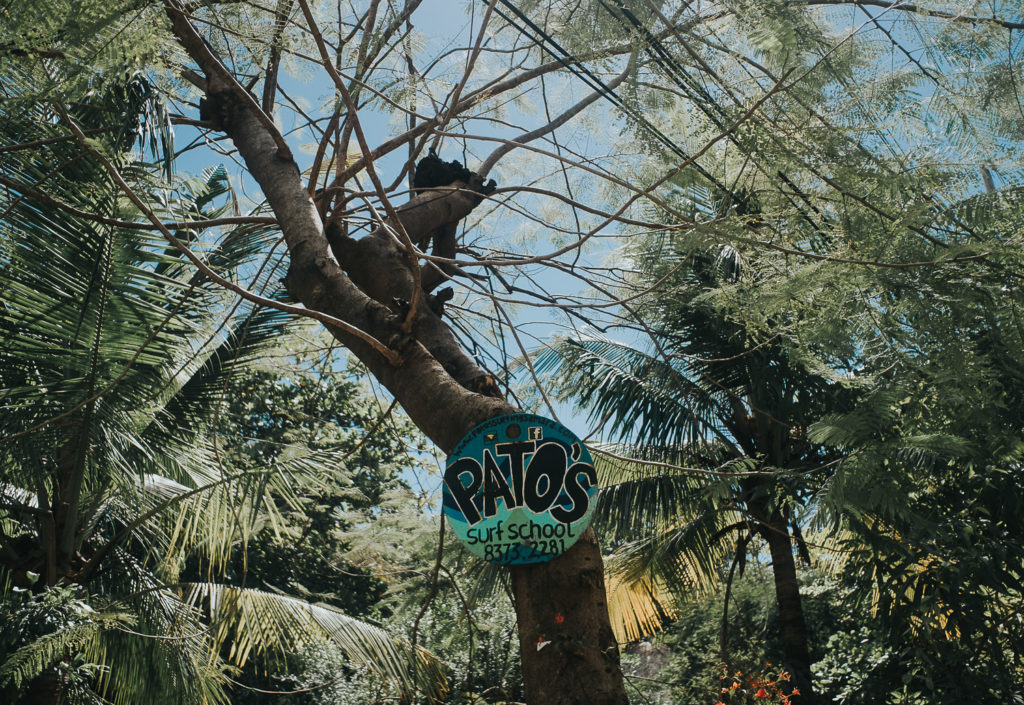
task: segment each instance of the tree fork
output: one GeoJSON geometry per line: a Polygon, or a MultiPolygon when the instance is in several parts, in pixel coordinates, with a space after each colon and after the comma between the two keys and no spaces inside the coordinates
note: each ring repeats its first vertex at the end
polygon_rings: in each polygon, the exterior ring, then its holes
{"type": "MultiPolygon", "coordinates": [[[[402,285],[404,277],[393,278],[395,261],[405,255],[383,229],[341,265],[332,253],[320,215],[304,186],[297,165],[264,114],[237,94],[241,88],[191,24],[177,0],[164,0],[173,31],[182,46],[207,76],[208,98],[222,108],[223,127],[265,195],[282,228],[291,260],[287,282],[290,292],[307,307],[327,313],[398,350],[400,363],[393,364],[359,336],[333,327],[331,331],[397,399],[415,424],[444,451],[449,453],[469,430],[490,418],[519,411],[505,401],[468,389],[466,377],[486,376],[459,347],[449,328],[429,310],[419,314],[411,336],[402,333],[401,318],[385,304],[396,291],[369,291],[372,282],[402,285]]],[[[511,574],[525,688],[529,705],[575,704],[620,705],[627,703],[617,646],[608,619],[602,557],[592,528],[568,552],[546,564],[513,568],[511,574]]],[[[447,220],[464,218],[477,203],[465,189],[453,188],[430,203],[447,220]]],[[[406,226],[414,237],[426,235],[431,219],[419,213],[406,226]]]]}

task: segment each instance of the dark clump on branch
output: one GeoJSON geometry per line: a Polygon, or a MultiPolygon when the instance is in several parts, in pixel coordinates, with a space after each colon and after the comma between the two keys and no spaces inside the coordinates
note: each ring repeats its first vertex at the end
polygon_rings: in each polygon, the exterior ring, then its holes
{"type": "Polygon", "coordinates": [[[425,189],[436,187],[446,186],[458,181],[465,183],[474,190],[488,196],[497,186],[493,180],[484,185],[482,178],[467,168],[458,159],[447,162],[439,158],[435,150],[431,148],[426,156],[417,163],[413,178],[414,194],[419,194],[425,189]]]}
{"type": "Polygon", "coordinates": [[[749,190],[745,187],[741,187],[732,192],[720,192],[720,197],[716,203],[716,217],[723,217],[733,213],[741,218],[745,225],[755,228],[763,227],[764,223],[761,204],[756,192],[749,190]]]}
{"type": "Polygon", "coordinates": [[[473,173],[457,160],[446,162],[439,158],[435,150],[431,148],[427,156],[422,158],[416,165],[413,180],[414,194],[421,193],[422,189],[441,186],[446,186],[456,181],[469,182],[473,173]]]}
{"type": "MultiPolygon", "coordinates": [[[[416,166],[413,177],[413,200],[408,212],[412,212],[421,207],[427,207],[431,201],[445,197],[445,190],[417,198],[425,190],[428,194],[431,189],[454,186],[480,195],[472,197],[474,205],[493,192],[497,186],[493,179],[485,183],[480,175],[468,169],[458,160],[447,162],[439,157],[432,147],[426,156],[421,159],[416,166]]],[[[432,230],[410,234],[414,243],[425,250],[432,243],[431,254],[435,257],[451,260],[455,258],[458,248],[458,220],[441,224],[432,230]]],[[[450,261],[427,262],[421,274],[421,283],[424,290],[429,293],[438,285],[454,276],[472,276],[450,261]]],[[[434,309],[440,316],[444,301],[440,301],[434,309]]]]}

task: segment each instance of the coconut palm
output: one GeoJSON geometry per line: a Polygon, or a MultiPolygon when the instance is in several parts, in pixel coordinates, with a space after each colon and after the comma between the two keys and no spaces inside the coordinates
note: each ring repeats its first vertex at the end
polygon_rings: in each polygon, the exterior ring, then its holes
{"type": "Polygon", "coordinates": [[[831,377],[809,370],[772,341],[759,340],[713,296],[718,291],[735,291],[754,276],[733,248],[679,252],[669,243],[650,256],[637,258],[651,282],[670,276],[646,312],[653,343],[649,350],[594,334],[568,338],[541,354],[535,366],[557,384],[563,398],[571,399],[596,420],[603,419],[606,435],[618,443],[595,447],[603,487],[598,510],[608,539],[618,548],[610,564],[630,581],[646,580],[648,593],[656,595],[658,584],[690,591],[718,582],[724,557],[733,556],[728,582],[760,539],[768,548],[774,577],[784,658],[804,693],[809,693],[810,670],[809,639],[801,605],[794,550],[807,555],[799,527],[806,507],[833,457],[823,447],[807,442],[804,430],[828,409],[836,409],[846,393],[831,377]]]}
{"type": "MultiPolygon", "coordinates": [[[[98,79],[85,100],[69,104],[66,115],[37,100],[19,99],[19,76],[10,75],[0,109],[0,186],[0,549],[0,592],[6,660],[0,668],[0,692],[9,702],[42,703],[103,698],[116,703],[226,703],[227,673],[253,656],[282,655],[314,640],[334,639],[355,663],[370,667],[404,693],[443,688],[440,668],[432,657],[330,607],[215,582],[233,549],[305,493],[336,483],[341,466],[334,453],[295,452],[261,469],[236,470],[227,465],[215,432],[228,377],[276,347],[296,321],[278,311],[241,303],[207,280],[157,233],[127,224],[145,222],[103,168],[72,137],[65,124],[69,116],[164,218],[181,223],[219,217],[228,186],[223,168],[168,188],[156,167],[140,161],[144,146],[169,155],[167,122],[153,89],[140,77],[98,79]],[[179,577],[188,558],[197,559],[207,570],[210,582],[186,585],[179,577]]],[[[247,277],[247,286],[275,297],[281,273],[255,259],[277,239],[272,228],[250,224],[228,230],[180,227],[177,235],[224,277],[247,277]]]]}

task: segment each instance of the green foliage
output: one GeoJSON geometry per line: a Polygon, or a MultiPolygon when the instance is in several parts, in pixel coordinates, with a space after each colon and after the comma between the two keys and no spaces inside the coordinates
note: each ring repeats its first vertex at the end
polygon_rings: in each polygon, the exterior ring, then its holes
{"type": "MultiPolygon", "coordinates": [[[[776,335],[762,339],[762,321],[741,316],[750,293],[769,279],[762,267],[733,246],[695,247],[685,238],[673,232],[637,237],[632,246],[636,288],[660,287],[659,294],[638,306],[651,339],[649,348],[589,335],[571,338],[541,354],[534,368],[556,379],[559,391],[602,422],[607,433],[624,441],[605,460],[597,449],[604,482],[599,501],[598,523],[616,550],[608,565],[616,577],[638,582],[650,578],[676,592],[678,602],[715,586],[723,578],[722,561],[732,555],[734,571],[765,540],[775,558],[776,585],[794,585],[792,550],[809,559],[799,526],[822,506],[812,501],[841,455],[807,438],[809,425],[827,411],[847,408],[856,393],[784,344],[776,335]]],[[[801,688],[810,688],[809,635],[804,631],[799,596],[779,592],[777,600],[790,608],[779,616],[799,635],[769,659],[788,664],[801,688]]]]}
{"type": "MultiPolygon", "coordinates": [[[[666,627],[664,634],[628,648],[625,660],[627,678],[644,701],[658,705],[682,702],[705,703],[764,702],[763,698],[751,697],[757,689],[749,684],[773,674],[778,681],[779,635],[769,572],[764,565],[754,564],[734,583],[729,597],[726,662],[720,650],[724,599],[722,588],[680,607],[676,619],[666,627]],[[742,686],[733,691],[733,682],[742,686]]],[[[800,577],[810,631],[829,638],[817,640],[814,656],[814,687],[822,701],[847,705],[874,703],[929,703],[927,694],[908,686],[923,669],[910,650],[889,640],[884,629],[875,624],[869,605],[858,604],[853,587],[815,570],[801,570],[800,577]]],[[[988,689],[982,688],[978,694],[979,702],[988,702],[988,689]]],[[[782,681],[784,692],[789,692],[791,681],[782,681]]]]}
{"type": "MultiPolygon", "coordinates": [[[[344,521],[350,528],[344,532],[339,559],[358,570],[377,575],[388,589],[373,609],[392,634],[404,634],[406,645],[413,639],[443,663],[448,689],[436,702],[476,704],[482,696],[489,702],[523,699],[515,619],[503,590],[487,589],[487,584],[502,581],[497,570],[468,555],[454,540],[449,530],[435,586],[431,569],[437,560],[437,516],[429,512],[423,496],[414,495],[407,487],[388,490],[377,505],[344,512],[344,521]]],[[[340,701],[354,705],[369,705],[383,698],[400,696],[391,683],[380,678],[378,673],[359,667],[335,646],[313,640],[289,651],[286,662],[276,661],[265,675],[246,672],[243,684],[274,692],[304,691],[295,695],[271,696],[242,689],[235,698],[240,703],[300,702],[310,705],[326,705],[340,701]]],[[[328,575],[331,568],[322,566],[318,574],[328,575]]]]}
{"type": "MultiPolygon", "coordinates": [[[[879,291],[872,335],[862,343],[863,361],[860,373],[872,381],[872,389],[852,412],[822,420],[812,428],[811,438],[849,451],[819,499],[849,532],[840,544],[845,553],[845,571],[863,601],[872,605],[901,667],[900,678],[908,698],[926,702],[952,702],[968,697],[977,702],[1010,702],[1020,697],[1020,655],[1024,642],[1008,605],[1019,601],[1024,566],[1020,519],[1021,386],[1018,359],[1008,352],[1021,344],[1018,314],[1021,304],[1016,286],[1007,285],[1008,267],[1019,255],[1004,245],[1001,224],[1018,216],[1019,206],[995,212],[995,222],[977,221],[976,239],[994,241],[1001,253],[988,262],[947,262],[940,267],[877,273],[871,283],[879,291]]],[[[847,698],[856,703],[856,688],[847,681],[847,698]]]]}
{"type": "MultiPolygon", "coordinates": [[[[29,588],[49,596],[58,585],[74,585],[74,603],[92,615],[87,621],[70,619],[5,653],[4,676],[13,689],[42,677],[55,689],[115,703],[225,703],[228,666],[244,666],[250,653],[281,655],[292,642],[330,639],[401,693],[442,691],[445,681],[435,658],[421,650],[410,660],[407,648],[378,627],[292,597],[213,583],[187,594],[180,577],[190,563],[219,574],[263,526],[280,532],[291,514],[331,493],[367,500],[344,474],[344,457],[334,440],[319,445],[300,438],[254,461],[223,450],[220,428],[232,382],[284,347],[286,329],[302,330],[290,314],[240,301],[197,272],[181,252],[152,231],[124,224],[144,221],[104,169],[73,140],[59,139],[66,118],[48,104],[27,99],[0,103],[2,145],[12,147],[0,169],[8,185],[0,195],[0,293],[0,437],[2,594],[17,601],[15,590],[29,588]],[[126,620],[132,627],[106,628],[126,620]]],[[[169,189],[156,165],[140,161],[142,142],[156,95],[141,78],[99,81],[83,101],[68,108],[69,118],[93,133],[90,144],[113,161],[134,190],[154,201],[158,217],[185,222],[222,216],[232,205],[225,170],[214,169],[169,189]]],[[[274,267],[256,267],[276,237],[269,227],[246,225],[233,228],[180,228],[177,237],[227,277],[246,276],[249,286],[274,298],[281,293],[274,267]]],[[[386,442],[366,451],[368,488],[376,483],[382,457],[392,446],[386,442]]],[[[11,89],[28,80],[11,69],[11,89]]],[[[356,392],[347,385],[334,394],[337,401],[356,392]]]]}
{"type": "MultiPolygon", "coordinates": [[[[55,99],[75,101],[121,84],[124,78],[165,64],[168,59],[178,54],[178,48],[161,29],[162,10],[159,5],[135,0],[128,2],[103,2],[99,0],[57,0],[44,4],[26,0],[12,0],[0,12],[0,75],[7,77],[13,72],[21,73],[26,82],[17,86],[15,105],[30,105],[55,99]]],[[[170,124],[165,117],[148,128],[169,131],[170,124]]],[[[146,119],[156,117],[160,113],[148,113],[146,119]]],[[[8,90],[6,100],[15,97],[8,90]]]]}
{"type": "Polygon", "coordinates": [[[1,601],[0,622],[0,694],[14,702],[30,688],[42,686],[32,682],[53,668],[64,683],[64,691],[71,702],[99,702],[88,686],[95,676],[98,666],[87,662],[82,655],[100,632],[128,622],[127,615],[97,613],[77,597],[79,590],[74,587],[57,587],[35,594],[22,591],[9,594],[1,601]]]}
{"type": "MultiPolygon", "coordinates": [[[[501,594],[475,601],[467,608],[449,580],[443,577],[437,596],[431,603],[429,611],[419,624],[418,639],[446,664],[450,691],[437,701],[418,700],[414,702],[439,702],[463,705],[485,702],[521,702],[523,698],[515,620],[505,595],[501,594]]],[[[237,703],[259,703],[263,705],[333,705],[340,702],[349,705],[370,705],[392,696],[395,691],[371,671],[353,668],[350,659],[329,642],[307,644],[293,654],[287,670],[274,674],[261,688],[283,693],[276,696],[238,690],[232,700],[237,703]],[[303,692],[287,694],[295,689],[303,692]]],[[[416,603],[410,610],[398,609],[388,620],[389,628],[403,630],[407,636],[420,606],[416,603]]],[[[417,595],[421,601],[425,596],[422,591],[417,595]]]]}
{"type": "Polygon", "coordinates": [[[898,691],[900,681],[901,669],[897,656],[885,648],[878,633],[867,626],[831,634],[824,646],[825,654],[814,666],[815,675],[822,691],[833,695],[832,700],[840,704],[858,705],[892,701],[898,693],[901,702],[915,702],[898,691]]]}
{"type": "Polygon", "coordinates": [[[434,600],[420,626],[423,642],[449,665],[453,691],[448,703],[519,702],[524,699],[519,661],[519,647],[517,624],[506,594],[499,592],[488,595],[473,595],[473,574],[457,576],[448,572],[439,584],[439,597],[434,600]]]}
{"type": "MultiPolygon", "coordinates": [[[[775,602],[770,571],[763,565],[754,563],[732,584],[728,606],[725,661],[722,653],[724,590],[722,586],[680,606],[674,620],[667,625],[663,634],[628,647],[624,661],[627,679],[641,696],[640,700],[658,704],[681,703],[747,702],[740,697],[752,695],[756,688],[746,694],[748,679],[757,679],[772,671],[778,672],[778,655],[781,651],[775,602]],[[720,688],[728,688],[735,679],[743,684],[744,692],[730,692],[730,698],[724,697],[720,688]]],[[[811,628],[816,632],[834,630],[843,617],[838,607],[834,583],[816,573],[805,571],[800,574],[807,600],[806,610],[811,628]],[[816,588],[832,588],[831,594],[816,588]]]]}
{"type": "MultiPolygon", "coordinates": [[[[633,184],[649,195],[638,216],[650,221],[594,286],[617,283],[631,320],[604,336],[574,334],[535,366],[580,401],[622,446],[605,448],[599,522],[622,574],[648,578],[654,571],[680,592],[713,590],[729,556],[739,570],[757,555],[756,533],[816,529],[821,555],[841,571],[843,598],[858,624],[816,619],[817,590],[805,610],[818,630],[819,686],[841,702],[1010,702],[1020,698],[1022,522],[1021,222],[1020,34],[974,6],[920,2],[890,6],[742,0],[708,4],[601,1],[517,5],[575,55],[628,45],[633,75],[600,125],[618,154],[602,160],[582,148],[573,161],[614,172],[614,185],[564,188],[575,200],[614,200],[633,184]],[[699,155],[658,187],[649,186],[689,155],[699,155]]],[[[12,688],[71,650],[89,650],[93,681],[116,702],[223,700],[223,664],[281,651],[286,627],[302,632],[304,673],[343,672],[330,697],[355,698],[352,679],[310,615],[344,631],[355,654],[395,657],[401,646],[373,648],[381,633],[337,617],[337,608],[389,619],[449,657],[454,697],[483,696],[488,678],[514,697],[514,673],[468,661],[482,643],[506,649],[512,630],[490,600],[456,588],[477,576],[450,545],[437,578],[420,569],[434,560],[436,528],[400,471],[426,458],[420,438],[407,454],[408,424],[389,419],[363,442],[381,414],[331,358],[298,360],[283,331],[299,328],[287,315],[241,303],[204,279],[153,231],[116,224],[144,219],[68,132],[62,107],[164,220],[216,217],[238,205],[223,169],[170,185],[171,133],[163,93],[185,107],[196,95],[176,74],[186,63],[159,3],[25,0],[0,9],[0,177],[0,527],[3,594],[78,581],[96,620],[43,632],[6,662],[12,688]],[[207,631],[217,601],[231,606],[213,638],[207,631]],[[184,581],[206,585],[190,602],[176,586],[184,581]],[[95,627],[115,622],[130,613],[132,630],[95,627]],[[303,613],[294,594],[325,603],[303,613]]],[[[396,40],[331,5],[312,3],[358,102],[402,120],[479,87],[551,58],[497,17],[483,38],[476,74],[462,83],[465,55],[447,46],[427,68],[398,5],[372,3],[378,28],[395,22],[396,40]]],[[[293,7],[278,36],[272,7],[249,3],[191,3],[197,24],[224,63],[254,93],[267,83],[268,54],[281,47],[292,70],[318,52],[293,7]]],[[[270,297],[280,296],[278,259],[259,264],[277,233],[268,227],[181,228],[176,235],[217,270],[270,297]]],[[[502,94],[443,120],[450,136],[484,116],[488,138],[531,118],[527,83],[510,111],[502,94]]],[[[309,137],[327,126],[302,95],[269,113],[309,137]]],[[[773,620],[766,600],[757,613],[737,588],[735,617],[773,620]]],[[[733,656],[752,674],[770,657],[753,646],[733,656]]],[[[556,151],[578,148],[560,127],[550,138],[556,151]]],[[[416,677],[392,662],[383,671],[408,686],[416,677]]],[[[590,227],[575,209],[566,241],[590,227]]],[[[567,76],[544,89],[544,114],[550,95],[577,81],[567,76]]],[[[686,671],[717,677],[696,655],[686,671]]],[[[599,73],[619,67],[604,57],[593,63],[599,73]]],[[[748,628],[776,650],[772,632],[748,628]]],[[[587,272],[586,253],[566,271],[587,272]]],[[[523,279],[499,282],[519,296],[523,279]]],[[[465,135],[463,162],[478,155],[465,135]]],[[[322,106],[339,104],[330,88],[322,106]]]]}
{"type": "MultiPolygon", "coordinates": [[[[616,433],[655,446],[701,441],[727,449],[746,436],[742,424],[699,425],[713,414],[716,393],[786,422],[796,438],[814,448],[820,470],[771,481],[770,503],[795,510],[796,524],[821,530],[821,553],[843,569],[844,587],[870,632],[849,624],[817,636],[831,645],[817,669],[819,684],[843,702],[1013,702],[1020,697],[1022,636],[1010,605],[1019,602],[1024,563],[1020,521],[1021,418],[1020,231],[1018,111],[1010,106],[1019,40],[985,21],[953,22],[896,6],[882,14],[857,8],[858,32],[841,41],[828,32],[851,21],[839,12],[733,2],[711,41],[690,34],[679,38],[702,48],[700,69],[677,71],[668,110],[687,117],[673,134],[718,135],[742,106],[751,104],[789,67],[797,81],[699,161],[661,190],[665,200],[646,214],[670,226],[667,234],[634,236],[625,252],[638,272],[624,289],[653,344],[583,339],[561,346],[563,391],[574,394],[616,433]],[[687,403],[671,404],[672,390],[705,383],[706,394],[679,394],[687,403]],[[732,92],[719,100],[706,99],[715,90],[732,92]]],[[[637,515],[665,513],[667,493],[653,485],[646,494],[615,492],[645,503],[637,515]]],[[[662,468],[657,482],[663,488],[675,472],[662,468]]],[[[664,96],[668,83],[647,88],[664,96]]],[[[679,451],[669,463],[687,465],[679,451]]]]}
{"type": "Polygon", "coordinates": [[[325,353],[311,358],[299,353],[280,355],[232,377],[224,391],[227,407],[221,419],[220,431],[228,443],[226,450],[240,463],[254,467],[271,463],[300,447],[336,453],[349,468],[353,493],[348,499],[357,505],[374,505],[380,498],[380,493],[403,471],[418,463],[427,452],[427,441],[400,412],[392,413],[373,394],[364,381],[367,372],[359,366],[339,364],[324,335],[325,353]]]}
{"type": "Polygon", "coordinates": [[[350,617],[335,609],[284,596],[214,584],[185,585],[188,591],[186,603],[198,607],[208,604],[209,618],[216,646],[230,645],[230,661],[242,667],[250,656],[285,656],[293,649],[329,638],[355,666],[370,670],[406,698],[417,692],[423,692],[427,698],[436,698],[447,690],[442,666],[433,655],[420,647],[413,653],[411,645],[399,642],[382,630],[350,617]]]}
{"type": "Polygon", "coordinates": [[[353,527],[347,532],[349,561],[387,577],[388,591],[381,605],[388,624],[429,649],[448,665],[450,690],[444,702],[475,703],[483,696],[488,702],[519,701],[523,697],[518,655],[518,632],[507,594],[507,578],[502,570],[473,557],[458,543],[448,528],[435,585],[432,569],[438,560],[438,516],[431,511],[431,498],[402,489],[388,492],[377,507],[348,514],[353,527]]]}

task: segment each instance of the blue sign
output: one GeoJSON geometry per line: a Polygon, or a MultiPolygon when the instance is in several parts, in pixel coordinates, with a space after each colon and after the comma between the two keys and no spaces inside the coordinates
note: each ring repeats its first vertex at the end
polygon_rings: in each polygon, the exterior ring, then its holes
{"type": "Polygon", "coordinates": [[[566,551],[589,525],[597,492],[597,478],[592,459],[584,444],[561,424],[537,415],[523,413],[490,419],[471,430],[447,459],[443,485],[443,510],[458,538],[476,555],[494,563],[506,565],[546,562],[566,551]]]}

